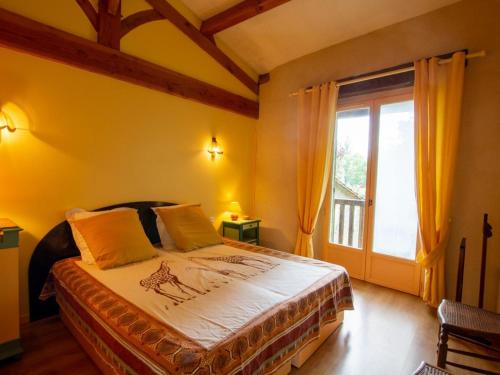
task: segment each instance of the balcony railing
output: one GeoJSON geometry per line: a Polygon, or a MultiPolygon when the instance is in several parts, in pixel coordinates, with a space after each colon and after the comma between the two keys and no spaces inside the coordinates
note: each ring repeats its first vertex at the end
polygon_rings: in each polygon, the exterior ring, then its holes
{"type": "Polygon", "coordinates": [[[334,199],[334,204],[332,213],[333,219],[333,224],[330,229],[330,242],[351,247],[362,248],[363,244],[363,231],[365,200],[347,199],[334,199]]]}

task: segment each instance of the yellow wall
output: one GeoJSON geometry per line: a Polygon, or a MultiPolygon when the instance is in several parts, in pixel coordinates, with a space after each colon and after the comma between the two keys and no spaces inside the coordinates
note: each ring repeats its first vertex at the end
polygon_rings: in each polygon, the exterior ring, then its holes
{"type": "MultiPolygon", "coordinates": [[[[468,244],[465,273],[464,302],[477,304],[479,277],[482,214],[489,211],[493,228],[500,228],[500,114],[500,25],[498,21],[500,2],[493,0],[467,0],[439,10],[331,47],[288,63],[271,72],[271,81],[261,87],[261,113],[257,128],[256,195],[256,212],[263,220],[263,244],[286,250],[293,250],[297,229],[296,179],[296,98],[288,98],[288,93],[310,85],[385,68],[421,58],[465,48],[475,51],[485,49],[488,54],[486,58],[470,61],[466,73],[463,115],[455,193],[452,231],[448,257],[447,276],[450,296],[454,296],[459,241],[462,236],[468,237],[468,244]]],[[[486,307],[495,309],[500,279],[500,236],[497,232],[490,241],[487,272],[486,307]]],[[[316,249],[320,248],[320,236],[316,236],[316,249]]],[[[317,233],[321,231],[321,222],[317,233]]]]}
{"type": "MultiPolygon", "coordinates": [[[[176,202],[201,202],[208,215],[218,217],[232,200],[239,200],[244,211],[252,211],[254,137],[256,121],[245,117],[53,62],[6,49],[0,47],[0,104],[14,103],[28,118],[17,117],[16,122],[20,129],[14,133],[3,132],[0,141],[0,217],[8,217],[25,229],[21,234],[20,259],[21,314],[25,320],[28,312],[27,291],[27,266],[32,252],[37,243],[48,230],[64,219],[64,211],[71,207],[96,208],[115,203],[139,200],[162,200],[176,202]],[[216,135],[226,151],[222,158],[214,162],[210,160],[206,149],[212,135],[216,135]]],[[[191,42],[166,23],[156,22],[134,31],[124,39],[124,50],[148,58],[156,56],[158,63],[252,98],[247,89],[191,42]]],[[[60,0],[48,2],[34,1],[0,0],[0,6],[89,38],[93,37],[86,20],[74,1],[60,0]]],[[[11,104],[7,107],[15,118],[20,114],[11,104]]]]}

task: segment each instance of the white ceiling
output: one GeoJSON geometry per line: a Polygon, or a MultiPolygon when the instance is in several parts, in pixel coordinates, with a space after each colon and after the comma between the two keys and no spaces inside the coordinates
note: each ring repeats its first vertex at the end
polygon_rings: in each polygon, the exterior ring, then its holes
{"type": "MultiPolygon", "coordinates": [[[[420,15],[459,1],[460,0],[292,0],[287,3],[221,32],[217,36],[243,60],[258,73],[266,73],[278,66],[297,58],[341,42],[420,15]]],[[[242,0],[182,0],[200,19],[205,19],[240,2],[242,0]]]]}

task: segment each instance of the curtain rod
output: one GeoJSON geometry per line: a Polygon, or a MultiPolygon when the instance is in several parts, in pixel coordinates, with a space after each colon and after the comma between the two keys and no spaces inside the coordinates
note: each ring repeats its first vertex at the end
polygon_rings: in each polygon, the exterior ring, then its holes
{"type": "MultiPolygon", "coordinates": [[[[389,71],[365,76],[343,81],[336,83],[336,86],[339,87],[352,84],[384,77],[395,75],[407,72],[414,71],[415,69],[414,65],[408,67],[397,69],[389,71]]],[[[486,56],[486,52],[484,50],[476,52],[465,55],[466,59],[470,59],[475,58],[482,57],[486,56]]],[[[438,64],[445,64],[451,62],[451,57],[446,59],[441,59],[438,64]]],[[[296,91],[289,94],[289,96],[296,96],[300,93],[296,91]]],[[[313,88],[308,88],[304,91],[311,92],[313,88]]]]}

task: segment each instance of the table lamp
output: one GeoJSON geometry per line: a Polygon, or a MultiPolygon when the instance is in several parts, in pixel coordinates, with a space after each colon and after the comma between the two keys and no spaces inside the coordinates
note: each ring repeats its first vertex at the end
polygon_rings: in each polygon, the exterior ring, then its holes
{"type": "Polygon", "coordinates": [[[242,211],[240,204],[238,203],[240,202],[234,201],[230,203],[230,205],[229,209],[231,220],[233,221],[237,221],[239,217],[239,213],[240,215],[242,211]]]}

